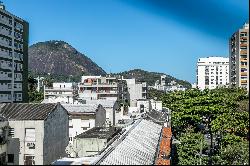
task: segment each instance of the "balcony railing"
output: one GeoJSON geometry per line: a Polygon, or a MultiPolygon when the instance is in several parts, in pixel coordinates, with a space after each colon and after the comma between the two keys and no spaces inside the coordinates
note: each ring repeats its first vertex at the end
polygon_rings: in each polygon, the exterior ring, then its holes
{"type": "Polygon", "coordinates": [[[240,46],[245,47],[247,47],[247,44],[243,43],[244,44],[240,44],[240,46]]]}
{"type": "Polygon", "coordinates": [[[247,80],[241,80],[241,83],[247,83],[247,80]]]}
{"type": "Polygon", "coordinates": [[[246,55],[247,53],[247,51],[243,50],[241,51],[240,52],[241,55],[246,55]]]}
{"type": "Polygon", "coordinates": [[[240,58],[240,61],[245,62],[249,61],[246,59],[248,58],[240,58]]]}
{"type": "Polygon", "coordinates": [[[247,76],[247,72],[241,72],[241,76],[247,76]]]}

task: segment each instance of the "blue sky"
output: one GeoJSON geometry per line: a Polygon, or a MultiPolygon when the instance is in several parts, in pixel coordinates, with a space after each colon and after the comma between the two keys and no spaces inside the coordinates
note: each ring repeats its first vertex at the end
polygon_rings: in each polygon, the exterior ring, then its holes
{"type": "Polygon", "coordinates": [[[132,69],[139,68],[150,71],[163,72],[178,78],[186,80],[192,83],[195,82],[195,78],[196,62],[199,57],[216,56],[228,57],[228,39],[232,33],[242,26],[245,21],[249,19],[248,16],[249,9],[248,0],[209,0],[207,1],[199,0],[99,0],[3,0],[7,10],[16,15],[28,21],[30,25],[30,33],[29,46],[37,42],[52,40],[62,40],[67,42],[90,58],[107,72],[119,72],[132,69]]]}

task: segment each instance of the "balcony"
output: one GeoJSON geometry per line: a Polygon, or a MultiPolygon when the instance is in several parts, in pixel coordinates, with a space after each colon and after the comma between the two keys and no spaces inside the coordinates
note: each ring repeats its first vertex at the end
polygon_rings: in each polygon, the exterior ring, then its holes
{"type": "Polygon", "coordinates": [[[247,72],[241,72],[241,76],[247,76],[247,72]]]}
{"type": "Polygon", "coordinates": [[[46,86],[45,91],[62,91],[71,92],[75,90],[72,88],[66,87],[66,88],[52,87],[47,87],[46,86]]]}
{"type": "Polygon", "coordinates": [[[240,39],[247,40],[247,37],[242,36],[241,38],[240,36],[240,39]]]}
{"type": "Polygon", "coordinates": [[[247,47],[247,44],[243,43],[239,45],[242,47],[247,47]]]}
{"type": "Polygon", "coordinates": [[[247,69],[247,65],[241,65],[241,69],[247,69]]]}
{"type": "Polygon", "coordinates": [[[119,92],[117,91],[102,90],[99,90],[95,92],[98,92],[96,93],[103,94],[117,94],[119,92]]]}
{"type": "Polygon", "coordinates": [[[10,35],[12,35],[12,31],[9,29],[4,27],[0,27],[0,34],[2,34],[9,37],[13,37],[10,35]]]}
{"type": "Polygon", "coordinates": [[[247,80],[241,80],[241,84],[246,84],[247,82],[247,80]]]}
{"type": "Polygon", "coordinates": [[[247,62],[248,61],[247,58],[240,58],[240,61],[243,62],[247,62]]]}
{"type": "Polygon", "coordinates": [[[247,53],[247,51],[245,50],[243,50],[241,51],[240,52],[241,55],[246,55],[247,53]]]}
{"type": "Polygon", "coordinates": [[[97,84],[85,83],[81,83],[80,82],[79,87],[117,87],[117,86],[116,82],[115,84],[97,84]]]}

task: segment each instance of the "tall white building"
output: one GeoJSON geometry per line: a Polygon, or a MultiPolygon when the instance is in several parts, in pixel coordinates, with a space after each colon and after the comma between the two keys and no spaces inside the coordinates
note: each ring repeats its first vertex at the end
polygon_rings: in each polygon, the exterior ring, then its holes
{"type": "Polygon", "coordinates": [[[198,59],[197,66],[197,87],[202,90],[206,89],[206,88],[210,89],[214,89],[217,87],[228,86],[229,84],[229,58],[221,57],[208,57],[206,58],[202,58],[198,59]]]}
{"type": "Polygon", "coordinates": [[[15,102],[28,102],[28,87],[27,83],[28,77],[28,38],[29,24],[21,18],[17,17],[5,10],[5,6],[0,3],[0,103],[15,102]]]}

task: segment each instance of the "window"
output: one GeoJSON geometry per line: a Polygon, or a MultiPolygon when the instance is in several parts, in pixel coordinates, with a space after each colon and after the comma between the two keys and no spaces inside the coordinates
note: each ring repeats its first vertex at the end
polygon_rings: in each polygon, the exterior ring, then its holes
{"type": "Polygon", "coordinates": [[[35,128],[25,128],[25,141],[34,142],[35,142],[35,128]]]}
{"type": "Polygon", "coordinates": [[[8,154],[8,163],[14,163],[14,154],[8,154]]]}
{"type": "Polygon", "coordinates": [[[29,155],[25,155],[24,160],[24,165],[35,165],[35,159],[34,161],[35,156],[29,155]]]}

